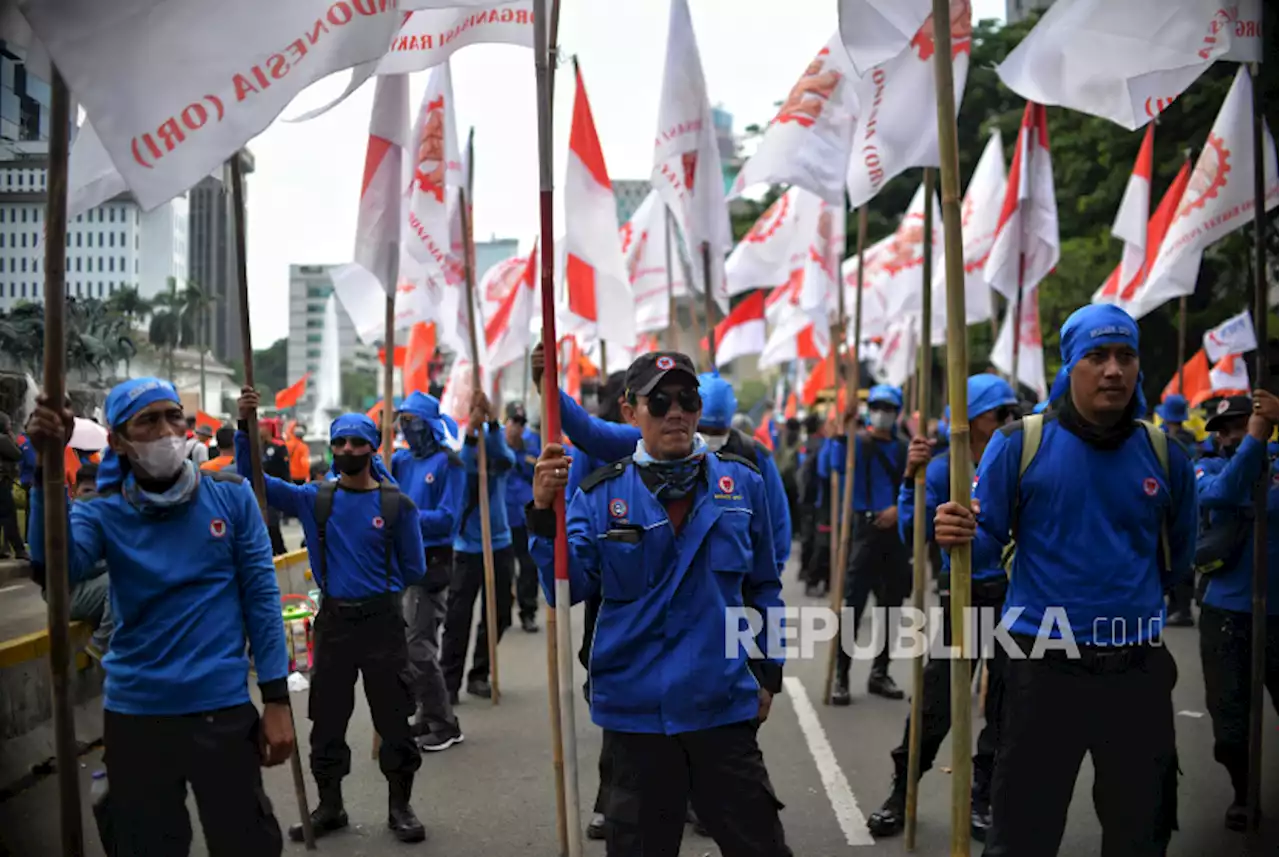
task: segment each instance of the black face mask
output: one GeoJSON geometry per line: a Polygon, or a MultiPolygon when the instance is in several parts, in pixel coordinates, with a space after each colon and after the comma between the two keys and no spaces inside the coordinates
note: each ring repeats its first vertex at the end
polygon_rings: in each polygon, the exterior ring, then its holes
{"type": "Polygon", "coordinates": [[[333,456],[334,462],[340,472],[348,476],[355,476],[365,471],[371,462],[372,452],[365,453],[338,453],[333,456]]]}
{"type": "Polygon", "coordinates": [[[1219,443],[1219,450],[1222,456],[1229,459],[1234,456],[1240,444],[1239,440],[1231,443],[1225,444],[1219,443]]]}

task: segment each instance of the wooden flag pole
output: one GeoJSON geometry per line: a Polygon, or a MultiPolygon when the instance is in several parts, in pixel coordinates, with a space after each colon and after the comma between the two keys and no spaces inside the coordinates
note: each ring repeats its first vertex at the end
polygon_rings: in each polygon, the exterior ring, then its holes
{"type": "MultiPolygon", "coordinates": [[[[234,244],[239,305],[239,317],[245,385],[251,389],[255,386],[252,342],[249,310],[243,170],[241,154],[238,150],[228,161],[230,178],[232,215],[234,223],[234,244]]],[[[251,483],[264,521],[268,518],[262,463],[262,445],[259,433],[256,407],[248,412],[245,421],[250,450],[251,483]]],[[[306,850],[316,850],[314,832],[312,827],[300,754],[295,743],[295,750],[291,756],[290,763],[295,793],[306,850]]]]}
{"type": "Polygon", "coordinates": [[[1187,298],[1184,294],[1179,300],[1178,329],[1177,357],[1178,373],[1178,393],[1185,396],[1184,377],[1185,350],[1187,311],[1187,298]]]}
{"type": "MultiPolygon", "coordinates": [[[[829,529],[829,547],[828,596],[833,614],[840,617],[843,604],[843,569],[838,577],[836,572],[840,559],[840,546],[839,541],[841,514],[839,473],[832,467],[828,481],[829,529]]],[[[831,371],[833,388],[832,409],[832,438],[839,431],[841,417],[838,398],[840,356],[847,324],[843,283],[837,293],[838,310],[836,323],[830,328],[831,356],[831,371]]],[[[829,656],[823,696],[824,704],[830,704],[837,652],[840,641],[838,633],[829,656]]]]}
{"type": "MultiPolygon", "coordinates": [[[[79,770],[74,717],[70,695],[71,652],[69,607],[67,497],[63,445],[56,442],[42,443],[40,449],[43,488],[47,617],[54,729],[55,759],[58,779],[61,853],[70,857],[81,857],[85,853],[81,809],[79,770]]],[[[43,368],[43,394],[49,407],[61,412],[66,402],[65,339],[65,278],[70,97],[68,88],[56,67],[52,74],[51,128],[47,180],[45,252],[45,320],[43,368]]]]}
{"type": "MultiPolygon", "coordinates": [[[[916,385],[919,415],[917,435],[926,437],[931,404],[932,352],[931,340],[933,261],[933,209],[935,169],[925,167],[923,182],[925,195],[921,337],[916,385]]],[[[913,687],[909,725],[909,748],[905,818],[905,843],[908,851],[915,851],[920,754],[923,689],[924,653],[920,652],[913,659],[913,687]]],[[[913,566],[913,608],[922,616],[925,606],[927,539],[926,466],[921,466],[914,475],[913,566]]]]}
{"type": "MultiPolygon", "coordinates": [[[[500,701],[499,667],[497,655],[498,643],[498,625],[496,601],[496,578],[492,542],[492,524],[490,518],[490,496],[488,482],[487,441],[486,433],[483,428],[477,442],[479,503],[485,595],[484,605],[490,666],[491,702],[495,707],[500,701]]],[[[460,189],[461,196],[460,213],[463,238],[463,259],[465,294],[468,310],[468,323],[473,359],[472,372],[473,390],[483,391],[480,362],[480,330],[477,320],[474,275],[474,251],[471,219],[471,191],[474,168],[473,127],[469,134],[467,146],[468,174],[464,188],[460,189]]],[[[491,412],[487,423],[495,416],[491,412]]]]}
{"type": "Polygon", "coordinates": [[[396,279],[387,285],[388,291],[385,302],[384,335],[384,372],[382,421],[382,456],[385,467],[390,471],[393,453],[394,423],[394,411],[393,404],[394,386],[393,382],[395,341],[395,305],[396,279]]]}
{"type": "MultiPolygon", "coordinates": [[[[947,362],[948,394],[951,411],[950,476],[950,499],[968,508],[971,502],[972,466],[967,395],[968,356],[964,284],[963,247],[955,97],[953,86],[949,0],[933,0],[936,102],[940,158],[941,198],[944,233],[947,310],[947,362]]],[[[952,812],[950,850],[951,857],[969,857],[971,850],[970,813],[971,809],[972,749],[970,672],[964,660],[953,659],[951,671],[952,812]]],[[[971,600],[971,546],[965,545],[951,549],[950,584],[953,639],[965,640],[966,619],[971,600]]]]}
{"type": "Polygon", "coordinates": [[[709,371],[717,372],[716,351],[716,335],[713,308],[711,264],[711,254],[709,242],[704,240],[701,244],[701,262],[704,281],[703,286],[705,324],[707,332],[709,356],[709,371]]]}
{"type": "MultiPolygon", "coordinates": [[[[845,581],[852,527],[854,477],[856,464],[857,410],[857,399],[860,382],[860,349],[864,271],[864,252],[867,228],[867,211],[864,205],[858,212],[857,250],[858,256],[858,287],[855,295],[854,334],[851,346],[852,358],[845,368],[846,413],[850,416],[844,428],[846,436],[845,475],[838,530],[833,516],[832,537],[836,538],[838,531],[838,548],[836,552],[836,566],[831,573],[832,610],[839,616],[843,605],[845,581]]],[[[844,634],[842,627],[833,640],[829,652],[823,699],[830,705],[839,651],[844,634]]],[[[844,311],[844,289],[842,283],[837,292],[841,322],[840,341],[846,340],[847,321],[844,311]]],[[[835,472],[833,468],[832,495],[836,494],[835,472]]],[[[838,348],[838,342],[833,342],[833,349],[838,348]]]]}
{"type": "MultiPolygon", "coordinates": [[[[540,233],[543,254],[540,258],[543,340],[551,346],[544,349],[545,365],[542,389],[545,443],[559,442],[561,438],[559,398],[559,359],[555,321],[552,136],[552,113],[554,86],[554,66],[559,7],[558,0],[551,0],[550,22],[547,15],[548,0],[534,0],[534,53],[537,93],[540,233]]],[[[558,703],[555,753],[559,754],[559,765],[564,777],[559,785],[558,808],[563,804],[562,853],[568,857],[581,857],[583,849],[578,799],[578,777],[570,582],[568,574],[568,546],[565,521],[565,498],[558,495],[553,508],[556,521],[554,548],[554,634],[556,642],[556,683],[551,690],[558,703]]]]}
{"type": "Polygon", "coordinates": [[[669,320],[668,335],[669,341],[666,347],[673,351],[679,351],[679,333],[677,321],[676,302],[674,287],[672,236],[672,216],[669,208],[663,205],[664,221],[664,248],[667,285],[669,320]]]}
{"type": "MultiPolygon", "coordinates": [[[[1261,819],[1262,770],[1266,760],[1263,749],[1264,701],[1263,692],[1267,668],[1268,516],[1266,511],[1269,474],[1264,474],[1254,486],[1253,507],[1254,511],[1251,622],[1249,753],[1247,794],[1250,829],[1257,830],[1261,819]]],[[[1254,297],[1253,316],[1257,346],[1255,353],[1255,386],[1262,387],[1267,369],[1267,324],[1266,231],[1265,121],[1261,63],[1251,63],[1255,224],[1254,297]]],[[[1261,22],[1265,33],[1267,13],[1264,2],[1261,22]]]]}

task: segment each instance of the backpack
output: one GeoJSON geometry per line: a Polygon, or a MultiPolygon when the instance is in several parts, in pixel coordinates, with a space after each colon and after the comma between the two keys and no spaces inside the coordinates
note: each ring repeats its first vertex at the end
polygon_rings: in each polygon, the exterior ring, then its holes
{"type": "MultiPolygon", "coordinates": [[[[380,515],[384,522],[383,530],[386,580],[387,591],[391,592],[391,577],[395,562],[394,539],[395,524],[399,515],[402,497],[397,484],[382,481],[379,485],[380,505],[380,515]]],[[[318,530],[319,546],[319,566],[317,578],[323,594],[327,588],[327,522],[332,513],[337,484],[333,481],[325,481],[318,484],[314,514],[318,530]]]]}
{"type": "MultiPolygon", "coordinates": [[[[1031,464],[1040,448],[1044,424],[1044,414],[1033,414],[1022,418],[1023,444],[1019,469],[1018,489],[1020,498],[1021,479],[1031,464]]],[[[1144,429],[1168,482],[1170,476],[1168,436],[1162,429],[1147,421],[1137,420],[1144,429]]],[[[1011,530],[1013,538],[1004,551],[1001,564],[1009,577],[1012,572],[1012,561],[1016,546],[1019,506],[1015,504],[1011,530]]],[[[1171,556],[1167,516],[1161,521],[1160,536],[1160,547],[1166,567],[1171,564],[1171,556]]]]}

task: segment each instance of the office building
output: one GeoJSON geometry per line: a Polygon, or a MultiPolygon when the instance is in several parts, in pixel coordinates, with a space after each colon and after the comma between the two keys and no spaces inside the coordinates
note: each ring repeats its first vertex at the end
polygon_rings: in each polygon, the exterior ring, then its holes
{"type": "MultiPolygon", "coordinates": [[[[320,368],[327,305],[334,289],[327,265],[304,265],[294,264],[290,266],[289,289],[289,331],[286,360],[288,383],[294,383],[306,373],[311,373],[312,379],[298,407],[298,413],[311,413],[317,386],[314,382],[320,368]]],[[[338,325],[338,344],[343,372],[377,372],[377,348],[362,344],[349,316],[340,302],[335,301],[338,325]]]]}
{"type": "Polygon", "coordinates": [[[477,284],[481,283],[487,271],[497,263],[514,256],[519,252],[517,239],[497,239],[495,235],[488,241],[476,241],[475,246],[475,253],[476,265],[475,280],[477,284]]]}
{"type": "MultiPolygon", "coordinates": [[[[25,63],[25,50],[17,42],[0,39],[0,142],[47,141],[49,136],[51,89],[49,83],[29,71],[25,63]]],[[[6,21],[12,21],[16,15],[6,21]]]]}
{"type": "MultiPolygon", "coordinates": [[[[190,238],[188,242],[188,269],[190,278],[206,289],[213,296],[208,343],[215,357],[225,362],[242,359],[239,316],[240,307],[236,267],[233,224],[230,206],[230,190],[220,170],[197,183],[189,192],[190,238]]],[[[244,175],[254,171],[254,158],[246,148],[240,154],[244,175]]]]}
{"type": "Polygon", "coordinates": [[[1046,10],[1054,0],[1006,0],[1005,24],[1010,24],[1020,22],[1034,12],[1046,10]]]}

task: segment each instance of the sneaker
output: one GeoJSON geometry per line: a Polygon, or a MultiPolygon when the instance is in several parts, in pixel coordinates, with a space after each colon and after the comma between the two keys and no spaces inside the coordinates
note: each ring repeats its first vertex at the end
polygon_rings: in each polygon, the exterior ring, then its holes
{"type": "Polygon", "coordinates": [[[469,680],[466,689],[468,694],[487,699],[492,698],[492,689],[488,679],[483,677],[469,680]]]}
{"type": "Polygon", "coordinates": [[[520,619],[522,630],[527,633],[537,633],[540,629],[535,617],[531,616],[522,616],[520,619]]]}
{"type": "Polygon", "coordinates": [[[603,814],[599,813],[594,813],[586,829],[587,838],[591,840],[603,840],[607,838],[607,820],[603,814]]]}
{"type": "Polygon", "coordinates": [[[459,726],[455,726],[451,729],[445,729],[432,731],[418,739],[418,748],[425,752],[437,752],[445,750],[464,741],[464,736],[459,726]]]}
{"type": "Polygon", "coordinates": [[[1233,803],[1226,811],[1224,822],[1227,829],[1236,832],[1243,832],[1247,830],[1249,821],[1249,814],[1247,806],[1237,803],[1233,803]]]}
{"type": "Polygon", "coordinates": [[[1180,610],[1169,614],[1165,623],[1165,627],[1194,627],[1195,622],[1190,610],[1180,610]]]}

